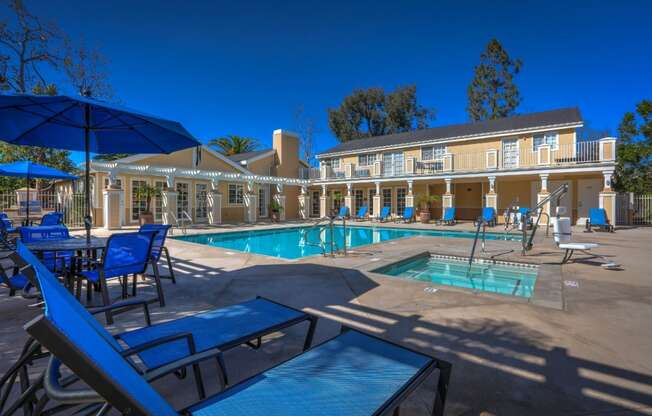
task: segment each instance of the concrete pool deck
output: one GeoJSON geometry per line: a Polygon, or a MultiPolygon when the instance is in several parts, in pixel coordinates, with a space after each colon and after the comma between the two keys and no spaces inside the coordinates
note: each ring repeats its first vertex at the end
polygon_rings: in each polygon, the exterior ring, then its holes
{"type": "MultiPolygon", "coordinates": [[[[354,249],[346,257],[326,258],[318,256],[290,261],[170,240],[169,244],[179,284],[163,281],[168,303],[165,308],[152,307],[153,321],[170,319],[245,300],[261,295],[319,315],[315,343],[336,335],[342,323],[442,358],[454,363],[446,415],[608,415],[652,414],[652,274],[650,264],[652,228],[619,229],[615,234],[573,232],[577,241],[594,241],[602,244],[596,251],[623,265],[621,272],[604,270],[597,259],[578,254],[578,262],[560,266],[561,251],[541,236],[533,251],[522,258],[518,242],[488,241],[487,251],[515,251],[498,258],[502,260],[533,262],[550,271],[550,280],[558,285],[547,290],[558,294],[559,304],[539,305],[514,298],[440,286],[398,279],[370,272],[382,265],[423,252],[467,256],[472,240],[431,237],[413,237],[354,249]]],[[[240,380],[299,352],[305,327],[289,330],[285,336],[271,337],[258,352],[242,347],[226,354],[227,366],[233,380],[240,380]]],[[[8,298],[7,291],[1,289],[0,374],[19,353],[26,336],[21,326],[40,312],[22,297],[8,298]]],[[[171,377],[156,382],[156,387],[178,407],[196,400],[191,380],[171,377]]],[[[401,415],[425,415],[431,402],[434,379],[410,397],[401,415]]],[[[142,326],[142,319],[136,311],[117,317],[116,331],[142,326]]],[[[211,229],[191,229],[188,233],[234,231],[253,228],[235,225],[211,229]]],[[[385,226],[433,229],[432,225],[390,223],[385,226]]],[[[211,366],[206,366],[205,379],[214,380],[211,366]]],[[[467,224],[445,229],[472,229],[467,224]]],[[[209,382],[209,391],[214,392],[216,387],[209,382]]],[[[256,228],[288,226],[284,224],[256,228]]]]}

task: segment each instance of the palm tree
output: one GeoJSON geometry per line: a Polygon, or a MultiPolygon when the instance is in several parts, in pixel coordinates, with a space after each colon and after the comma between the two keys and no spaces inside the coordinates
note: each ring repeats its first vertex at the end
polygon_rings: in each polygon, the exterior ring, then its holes
{"type": "Polygon", "coordinates": [[[227,156],[254,151],[259,145],[258,141],[256,139],[235,135],[228,135],[220,138],[212,139],[208,142],[208,145],[217,149],[221,153],[227,156]]]}

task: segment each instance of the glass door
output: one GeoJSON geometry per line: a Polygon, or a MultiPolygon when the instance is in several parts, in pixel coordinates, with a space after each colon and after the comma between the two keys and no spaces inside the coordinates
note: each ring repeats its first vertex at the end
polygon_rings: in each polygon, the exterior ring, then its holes
{"type": "Polygon", "coordinates": [[[503,168],[509,169],[510,168],[517,168],[519,165],[519,152],[517,139],[503,139],[502,143],[503,151],[503,168]]]}
{"type": "Polygon", "coordinates": [[[399,176],[403,174],[404,159],[403,158],[403,152],[388,152],[383,154],[383,176],[399,176]]]}

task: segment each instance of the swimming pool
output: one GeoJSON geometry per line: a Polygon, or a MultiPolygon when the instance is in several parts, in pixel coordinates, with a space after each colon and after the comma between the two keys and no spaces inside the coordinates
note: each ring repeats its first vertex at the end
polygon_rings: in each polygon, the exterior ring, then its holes
{"type": "MultiPolygon", "coordinates": [[[[292,227],[275,229],[179,236],[173,238],[189,242],[287,259],[296,259],[313,255],[322,254],[322,249],[314,243],[324,240],[329,247],[331,238],[326,226],[322,227],[292,227]]],[[[406,237],[419,236],[425,236],[459,238],[473,238],[475,233],[460,231],[419,230],[414,229],[379,227],[347,226],[345,238],[343,226],[334,226],[334,241],[341,250],[345,239],[347,249],[406,237]]],[[[501,240],[520,241],[520,236],[497,233],[487,233],[486,240],[501,240]]]]}
{"type": "Polygon", "coordinates": [[[495,262],[478,259],[469,266],[468,259],[450,256],[426,255],[402,261],[373,271],[375,272],[406,279],[477,290],[480,291],[527,298],[532,297],[538,273],[538,266],[520,263],[495,262]]]}

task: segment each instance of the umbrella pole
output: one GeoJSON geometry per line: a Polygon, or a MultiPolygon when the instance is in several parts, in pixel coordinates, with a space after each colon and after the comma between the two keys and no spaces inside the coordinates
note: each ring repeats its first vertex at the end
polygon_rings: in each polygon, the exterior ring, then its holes
{"type": "Polygon", "coordinates": [[[29,226],[30,208],[30,202],[29,204],[30,198],[30,182],[29,167],[28,169],[27,182],[26,197],[27,201],[26,202],[26,218],[24,224],[25,226],[29,226]]]}
{"type": "Polygon", "coordinates": [[[86,236],[87,242],[90,242],[91,229],[90,200],[91,202],[90,193],[90,105],[85,103],[84,111],[85,127],[84,125],[85,141],[85,212],[84,222],[86,231],[86,236]]]}

